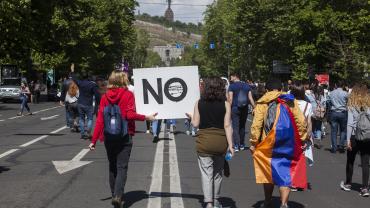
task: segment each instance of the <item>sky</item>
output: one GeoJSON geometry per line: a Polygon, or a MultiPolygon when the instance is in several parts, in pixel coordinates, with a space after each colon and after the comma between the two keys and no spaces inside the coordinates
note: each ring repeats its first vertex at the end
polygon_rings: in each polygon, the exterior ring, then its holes
{"type": "MultiPolygon", "coordinates": [[[[173,11],[175,16],[175,20],[178,20],[182,22],[188,22],[197,23],[203,21],[203,14],[206,9],[206,5],[210,4],[215,0],[172,0],[172,5],[171,7],[173,11]],[[177,4],[187,4],[185,5],[175,5],[177,4]],[[193,6],[187,6],[191,4],[193,6]]],[[[139,2],[140,6],[136,8],[136,13],[140,12],[141,13],[147,13],[153,16],[163,16],[167,7],[167,1],[165,0],[136,0],[139,2]],[[146,3],[157,3],[166,4],[166,5],[150,4],[144,4],[146,3]]]]}

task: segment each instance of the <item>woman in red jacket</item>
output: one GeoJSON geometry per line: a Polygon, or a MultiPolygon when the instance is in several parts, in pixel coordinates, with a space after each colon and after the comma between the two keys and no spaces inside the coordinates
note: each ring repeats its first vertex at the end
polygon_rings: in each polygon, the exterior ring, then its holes
{"type": "Polygon", "coordinates": [[[156,115],[156,114],[144,116],[136,113],[135,101],[133,93],[128,90],[127,87],[129,83],[127,76],[124,72],[116,70],[111,73],[108,82],[108,90],[102,98],[100,104],[95,128],[91,143],[88,147],[94,151],[97,140],[104,141],[105,146],[109,162],[109,179],[112,196],[112,204],[115,207],[120,207],[123,203],[124,188],[127,177],[128,164],[132,146],[132,136],[134,136],[135,130],[135,120],[141,121],[148,120],[154,120],[156,115]],[[121,111],[122,117],[128,121],[128,136],[126,136],[121,139],[114,139],[104,138],[104,108],[110,104],[117,104],[121,111]]]}

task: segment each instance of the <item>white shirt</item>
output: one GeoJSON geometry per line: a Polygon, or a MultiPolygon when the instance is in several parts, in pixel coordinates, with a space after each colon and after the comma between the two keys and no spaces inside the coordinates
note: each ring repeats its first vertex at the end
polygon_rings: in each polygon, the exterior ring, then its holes
{"type": "Polygon", "coordinates": [[[298,100],[299,107],[302,113],[304,112],[306,105],[307,103],[307,108],[304,116],[307,118],[312,116],[313,114],[312,105],[309,103],[303,100],[298,100]]]}

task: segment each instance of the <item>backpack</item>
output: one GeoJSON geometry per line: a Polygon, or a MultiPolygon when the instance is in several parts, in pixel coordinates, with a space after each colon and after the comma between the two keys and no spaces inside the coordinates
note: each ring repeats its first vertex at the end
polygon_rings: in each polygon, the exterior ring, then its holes
{"type": "Polygon", "coordinates": [[[355,133],[355,137],[357,141],[364,141],[369,142],[370,140],[370,115],[365,111],[361,111],[359,114],[358,121],[356,127],[355,133]]]}
{"type": "Polygon", "coordinates": [[[120,108],[117,104],[113,104],[109,103],[104,109],[103,113],[104,117],[104,135],[106,139],[111,140],[118,140],[124,138],[129,135],[128,134],[128,124],[127,120],[122,117],[122,114],[120,108]]]}
{"type": "Polygon", "coordinates": [[[238,94],[237,101],[237,105],[239,108],[246,107],[248,104],[248,98],[247,93],[248,95],[247,91],[246,91],[242,89],[240,89],[238,94]]]}
{"type": "Polygon", "coordinates": [[[323,120],[325,118],[326,112],[326,106],[322,106],[320,102],[319,101],[315,99],[317,105],[313,113],[313,116],[312,117],[317,120],[323,120]]]}

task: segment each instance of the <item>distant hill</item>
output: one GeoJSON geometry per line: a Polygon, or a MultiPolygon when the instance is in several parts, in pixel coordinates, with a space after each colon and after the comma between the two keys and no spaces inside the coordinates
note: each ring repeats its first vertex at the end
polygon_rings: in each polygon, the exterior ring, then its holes
{"type": "Polygon", "coordinates": [[[177,43],[181,43],[185,46],[190,46],[195,45],[193,44],[197,42],[199,43],[202,37],[201,35],[197,34],[192,34],[194,33],[180,31],[171,27],[166,27],[159,24],[156,24],[143,21],[139,20],[136,20],[134,24],[136,28],[141,29],[147,32],[150,38],[150,43],[149,48],[153,48],[153,46],[164,46],[169,44],[173,45],[177,43]]]}

